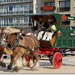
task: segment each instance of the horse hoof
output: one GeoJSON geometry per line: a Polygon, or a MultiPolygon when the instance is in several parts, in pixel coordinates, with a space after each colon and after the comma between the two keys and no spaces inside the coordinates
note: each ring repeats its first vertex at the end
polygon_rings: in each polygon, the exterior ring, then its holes
{"type": "Polygon", "coordinates": [[[6,64],[4,62],[0,61],[0,66],[5,67],[6,67],[6,64]]]}
{"type": "Polygon", "coordinates": [[[30,70],[34,71],[36,69],[33,68],[30,70]]]}
{"type": "Polygon", "coordinates": [[[18,72],[19,70],[17,66],[13,68],[13,72],[14,71],[18,72]]]}
{"type": "Polygon", "coordinates": [[[34,68],[32,67],[29,68],[33,71],[34,71],[34,68]]]}
{"type": "Polygon", "coordinates": [[[34,67],[34,70],[37,71],[40,69],[34,67]]]}
{"type": "Polygon", "coordinates": [[[6,64],[4,63],[3,62],[2,67],[6,67],[6,64]]]}
{"type": "Polygon", "coordinates": [[[30,69],[33,71],[38,71],[40,69],[31,67],[30,69]]]}
{"type": "Polygon", "coordinates": [[[39,71],[39,69],[37,68],[34,69],[37,71],[39,71]]]}
{"type": "Polygon", "coordinates": [[[9,64],[7,68],[9,70],[11,70],[11,66],[9,64]]]}

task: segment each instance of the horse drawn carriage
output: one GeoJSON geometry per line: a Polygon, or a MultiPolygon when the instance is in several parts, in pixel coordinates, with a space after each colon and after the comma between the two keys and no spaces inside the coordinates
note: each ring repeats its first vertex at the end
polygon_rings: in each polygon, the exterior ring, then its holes
{"type": "MultiPolygon", "coordinates": [[[[17,65],[16,63],[18,58],[27,53],[31,56],[33,57],[35,53],[36,61],[36,65],[34,68],[32,64],[30,67],[32,70],[36,67],[37,68],[39,64],[38,54],[41,55],[42,55],[42,54],[47,56],[49,59],[49,60],[54,67],[55,68],[57,69],[61,67],[62,66],[62,62],[63,58],[62,56],[63,54],[61,53],[65,52],[66,53],[68,51],[74,51],[75,49],[75,29],[71,29],[74,27],[66,27],[62,25],[62,19],[63,21],[68,20],[75,20],[75,17],[69,16],[67,16],[59,14],[53,13],[55,14],[49,14],[51,15],[47,14],[27,14],[24,16],[29,17],[31,18],[33,23],[33,27],[32,29],[36,28],[35,27],[35,21],[38,21],[39,16],[42,16],[45,23],[46,21],[50,26],[50,20],[52,19],[54,23],[53,23],[54,25],[49,27],[48,29],[45,29],[44,35],[42,33],[43,37],[41,37],[45,39],[43,40],[44,39],[40,39],[36,36],[36,37],[35,37],[31,35],[29,36],[24,37],[20,36],[20,30],[15,30],[13,32],[13,29],[8,27],[6,31],[7,33],[8,31],[7,35],[4,36],[2,42],[1,41],[2,45],[8,46],[7,47],[9,49],[14,50],[13,52],[13,54],[14,52],[13,57],[11,61],[9,66],[8,64],[8,69],[11,69],[12,65],[12,62],[15,62],[16,67],[15,65],[14,70],[17,69],[16,72],[18,69],[17,65]],[[14,32],[16,31],[16,35],[14,32]],[[39,39],[38,40],[36,38],[37,37],[39,39]],[[40,48],[39,45],[39,43],[40,42],[40,48]],[[12,31],[12,35],[11,33],[12,31]],[[45,35],[45,37],[43,36],[45,35]],[[39,48],[38,50],[38,46],[39,48]],[[8,35],[9,34],[11,35],[8,35]],[[39,40],[39,41],[38,43],[38,41],[39,40]],[[8,42],[8,45],[7,44],[8,42]],[[30,47],[32,48],[29,48],[30,47]],[[64,50],[61,50],[62,49],[64,50]]],[[[41,30],[38,34],[41,34],[41,30]]],[[[27,58],[27,61],[29,61],[27,56],[26,60],[27,58]]],[[[25,60],[25,56],[23,59],[25,60]]]]}
{"type": "MultiPolygon", "coordinates": [[[[43,54],[48,56],[49,60],[54,67],[55,68],[57,69],[61,67],[62,63],[62,59],[63,61],[62,56],[65,55],[69,55],[65,52],[70,51],[72,52],[75,51],[74,47],[75,49],[75,30],[73,29],[71,28],[73,27],[67,26],[67,27],[62,25],[62,21],[71,20],[75,20],[75,17],[69,16],[67,16],[59,14],[53,13],[55,14],[49,14],[51,15],[47,14],[29,14],[25,15],[28,16],[32,19],[33,25],[33,29],[35,27],[34,24],[35,26],[34,22],[37,21],[38,21],[39,16],[43,16],[44,23],[45,22],[46,22],[50,24],[49,21],[51,18],[56,19],[54,20],[55,22],[54,23],[56,27],[56,31],[54,35],[51,36],[51,35],[45,37],[52,37],[52,39],[46,40],[39,40],[40,42],[40,47],[38,52],[40,56],[41,55],[43,54]]],[[[48,31],[47,31],[45,32],[52,33],[48,31]]],[[[68,54],[71,55],[73,54],[68,54]]]]}

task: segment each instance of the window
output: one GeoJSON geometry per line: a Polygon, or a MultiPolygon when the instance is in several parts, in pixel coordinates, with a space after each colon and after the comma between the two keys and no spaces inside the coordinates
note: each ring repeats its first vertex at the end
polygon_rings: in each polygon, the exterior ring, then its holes
{"type": "Polygon", "coordinates": [[[7,0],[7,2],[10,2],[10,0],[7,0]]]}
{"type": "Polygon", "coordinates": [[[0,24],[1,22],[1,17],[0,19],[0,24]]]}
{"type": "Polygon", "coordinates": [[[24,11],[29,11],[29,4],[25,4],[23,5],[24,7],[24,11]]]}
{"type": "Polygon", "coordinates": [[[20,11],[21,6],[19,5],[15,5],[15,11],[20,11]]]}
{"type": "Polygon", "coordinates": [[[8,26],[8,18],[4,18],[4,26],[8,26]]]}
{"type": "Polygon", "coordinates": [[[33,19],[29,18],[29,26],[32,26],[32,20],[33,19]]]}
{"type": "Polygon", "coordinates": [[[68,1],[59,1],[59,8],[60,6],[59,10],[62,11],[70,11],[70,0],[66,0],[68,1]]]}
{"type": "Polygon", "coordinates": [[[66,7],[70,7],[70,1],[67,1],[66,3],[66,7]]]}
{"type": "Polygon", "coordinates": [[[29,22],[29,17],[24,17],[24,22],[27,23],[29,22]]]}
{"type": "Polygon", "coordinates": [[[22,23],[23,25],[24,21],[24,17],[20,17],[20,23],[22,23]]]}
{"type": "Polygon", "coordinates": [[[60,7],[70,7],[70,1],[69,0],[67,1],[60,1],[59,4],[60,7]]]}
{"type": "Polygon", "coordinates": [[[54,1],[52,2],[45,2],[45,6],[40,9],[44,11],[46,12],[51,11],[52,13],[55,9],[55,2],[54,1]]]}
{"type": "Polygon", "coordinates": [[[51,6],[55,6],[55,3],[53,2],[52,1],[51,6]]]}
{"type": "Polygon", "coordinates": [[[47,2],[46,1],[45,6],[50,6],[50,4],[51,3],[47,2]]]}
{"type": "Polygon", "coordinates": [[[23,0],[26,1],[30,1],[28,0],[23,0]]]}
{"type": "Polygon", "coordinates": [[[31,4],[29,4],[29,13],[33,13],[33,5],[31,4]]]}
{"type": "MultiPolygon", "coordinates": [[[[70,20],[65,20],[67,21],[63,20],[62,21],[62,25],[70,25],[70,20]]],[[[68,15],[64,15],[66,16],[70,16],[70,14],[66,14],[68,15]]]]}
{"type": "Polygon", "coordinates": [[[13,23],[13,18],[9,18],[9,23],[13,23]]]}
{"type": "Polygon", "coordinates": [[[9,11],[12,11],[13,10],[13,6],[9,6],[9,11]]]}
{"type": "Polygon", "coordinates": [[[15,0],[18,1],[20,0],[15,0]]]}
{"type": "Polygon", "coordinates": [[[3,6],[0,6],[0,13],[3,13],[3,6]]]}
{"type": "Polygon", "coordinates": [[[2,22],[2,18],[0,18],[0,25],[2,22]]]}
{"type": "Polygon", "coordinates": [[[24,8],[22,3],[20,6],[20,11],[24,11],[24,8]]]}
{"type": "Polygon", "coordinates": [[[45,2],[45,6],[55,6],[55,2],[45,2]]]}
{"type": "Polygon", "coordinates": [[[32,2],[34,1],[32,0],[28,0],[32,2]]]}
{"type": "Polygon", "coordinates": [[[19,23],[20,23],[20,17],[16,17],[16,22],[19,23]]]}
{"type": "Polygon", "coordinates": [[[12,11],[13,7],[14,6],[9,6],[9,11],[12,11]]]}
{"type": "Polygon", "coordinates": [[[4,2],[7,2],[7,0],[4,0],[4,2]]]}
{"type": "Polygon", "coordinates": [[[0,0],[0,3],[4,2],[2,1],[4,0],[0,0]]]}
{"type": "Polygon", "coordinates": [[[65,2],[60,2],[59,5],[61,7],[65,7],[65,2]]]}

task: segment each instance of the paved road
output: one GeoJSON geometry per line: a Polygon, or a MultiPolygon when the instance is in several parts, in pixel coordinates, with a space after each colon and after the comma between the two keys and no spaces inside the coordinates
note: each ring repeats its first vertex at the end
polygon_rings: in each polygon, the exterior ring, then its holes
{"type": "MultiPolygon", "coordinates": [[[[30,68],[26,67],[24,67],[21,69],[20,70],[18,73],[17,71],[17,75],[19,73],[26,74],[24,73],[29,74],[37,74],[35,73],[40,74],[38,73],[45,74],[52,74],[65,73],[75,73],[75,56],[69,56],[67,57],[63,57],[63,63],[61,68],[59,69],[54,69],[52,65],[51,65],[49,61],[45,60],[40,60],[40,67],[39,71],[31,71],[30,68]]],[[[16,72],[14,72],[7,70],[7,67],[4,68],[0,67],[0,73],[16,73],[16,72]]],[[[4,61],[8,66],[8,64],[10,60],[9,59],[5,59],[4,61]]]]}

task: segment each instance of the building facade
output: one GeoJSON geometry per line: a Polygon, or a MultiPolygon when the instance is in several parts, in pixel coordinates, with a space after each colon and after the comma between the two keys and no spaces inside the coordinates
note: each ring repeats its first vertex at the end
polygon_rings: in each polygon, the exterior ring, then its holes
{"type": "MultiPolygon", "coordinates": [[[[26,14],[35,13],[43,13],[48,14],[57,13],[62,14],[68,16],[75,16],[75,3],[74,5],[75,1],[75,0],[0,0],[0,27],[4,27],[9,26],[15,27],[26,28],[26,30],[32,26],[32,22],[30,18],[28,17],[23,16],[26,14]],[[48,7],[50,8],[45,8],[48,7]],[[44,8],[46,9],[43,9],[44,8]]],[[[69,21],[62,21],[63,25],[68,25],[75,26],[75,21],[71,21],[67,20],[69,21]]]]}
{"type": "MultiPolygon", "coordinates": [[[[38,13],[44,13],[48,14],[57,13],[62,14],[68,16],[75,16],[75,0],[38,0],[38,6],[37,10],[38,8],[38,13]],[[41,5],[41,6],[40,7],[40,5],[41,5]],[[42,9],[43,8],[45,9],[42,9]]],[[[68,25],[75,26],[75,21],[70,20],[72,21],[66,20],[68,21],[62,21],[62,24],[68,26],[68,25]]]]}
{"type": "Polygon", "coordinates": [[[23,16],[28,13],[33,13],[33,0],[0,0],[0,27],[12,26],[13,27],[22,27],[22,28],[31,26],[32,22],[31,24],[31,19],[28,17],[23,16]]]}

